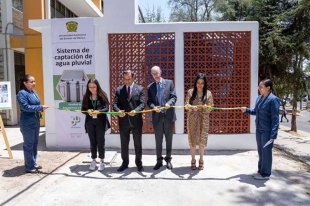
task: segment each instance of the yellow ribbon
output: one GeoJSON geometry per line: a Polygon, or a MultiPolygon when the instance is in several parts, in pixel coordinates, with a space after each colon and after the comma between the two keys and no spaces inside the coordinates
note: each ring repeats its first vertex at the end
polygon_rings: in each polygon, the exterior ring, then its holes
{"type": "MultiPolygon", "coordinates": [[[[182,106],[171,106],[168,108],[190,108],[197,107],[208,108],[211,110],[240,110],[241,108],[242,107],[226,108],[221,108],[212,106],[202,105],[189,105],[185,106],[186,105],[182,106]]],[[[123,112],[124,113],[127,114],[135,114],[152,112],[158,110],[156,109],[162,110],[166,108],[164,107],[155,107],[157,108],[146,110],[144,110],[132,112],[123,112]]],[[[105,112],[93,111],[90,113],[95,115],[99,114],[103,114],[118,115],[122,114],[122,113],[122,112],[105,112]]],[[[68,111],[73,112],[77,112],[88,113],[88,111],[78,110],[65,109],[61,109],[56,107],[50,107],[48,108],[52,108],[60,110],[68,111]]]]}

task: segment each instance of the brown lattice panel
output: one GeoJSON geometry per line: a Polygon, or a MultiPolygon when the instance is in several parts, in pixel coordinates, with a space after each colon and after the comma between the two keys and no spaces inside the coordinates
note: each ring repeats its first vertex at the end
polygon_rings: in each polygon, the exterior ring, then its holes
{"type": "MultiPolygon", "coordinates": [[[[115,93],[117,87],[123,85],[123,77],[122,72],[127,69],[130,69],[135,72],[135,82],[145,88],[146,101],[147,99],[147,93],[146,88],[153,80],[153,79],[150,73],[151,66],[157,65],[161,67],[162,73],[162,77],[174,80],[175,54],[175,33],[132,33],[128,34],[109,34],[108,38],[109,40],[109,52],[110,74],[110,86],[111,84],[110,98],[112,103],[115,93]]],[[[147,113],[143,115],[144,122],[143,129],[143,133],[153,133],[153,129],[151,119],[151,113],[147,113]]],[[[111,128],[112,133],[119,133],[118,122],[117,117],[111,117],[111,128]]]]}
{"type": "MultiPolygon", "coordinates": [[[[189,32],[184,34],[184,77],[185,75],[184,91],[186,95],[188,89],[193,88],[194,80],[198,72],[206,73],[208,80],[208,89],[212,92],[214,100],[214,106],[227,108],[245,106],[250,106],[251,54],[251,32],[189,32]]],[[[211,112],[210,119],[210,129],[209,133],[217,134],[246,133],[250,133],[250,125],[249,116],[241,113],[240,110],[236,110],[218,111],[220,110],[211,112]]],[[[185,132],[187,132],[186,124],[187,124],[185,112],[185,132]]]]}

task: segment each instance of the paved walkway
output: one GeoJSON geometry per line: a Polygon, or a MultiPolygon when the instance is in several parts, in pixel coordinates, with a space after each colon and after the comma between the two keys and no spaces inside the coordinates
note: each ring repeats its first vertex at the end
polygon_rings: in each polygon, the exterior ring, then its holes
{"type": "Polygon", "coordinates": [[[289,132],[290,128],[281,125],[278,133],[278,137],[274,144],[276,148],[277,148],[284,152],[309,165],[310,167],[310,133],[299,131],[298,130],[298,134],[291,133],[289,132]]]}
{"type": "MultiPolygon", "coordinates": [[[[288,132],[290,128],[281,125],[278,133],[278,137],[275,143],[275,147],[289,154],[294,156],[295,158],[299,159],[310,166],[310,133],[300,131],[296,134],[288,132]]],[[[6,132],[9,139],[10,144],[13,150],[16,149],[22,150],[22,137],[18,127],[7,127],[6,132]]],[[[3,139],[1,134],[0,143],[0,156],[8,157],[7,151],[2,150],[6,148],[3,139]]],[[[45,139],[41,138],[38,150],[46,150],[45,139]]],[[[44,136],[45,127],[40,127],[40,133],[44,136]]]]}
{"type": "Polygon", "coordinates": [[[155,163],[154,150],[144,150],[143,161],[145,172],[138,173],[134,163],[134,152],[131,151],[129,168],[121,173],[116,171],[122,162],[119,152],[113,164],[107,166],[103,172],[95,171],[91,173],[88,169],[89,165],[82,163],[89,151],[50,151],[45,148],[44,133],[45,128],[41,128],[41,132],[38,163],[43,166],[43,174],[24,174],[22,146],[22,138],[18,127],[12,127],[7,130],[14,157],[13,161],[7,158],[7,152],[2,138],[0,138],[0,205],[29,205],[33,206],[40,205],[114,205],[170,205],[224,205],[239,205],[243,206],[262,205],[274,206],[281,205],[310,205],[310,179],[309,166],[298,161],[293,161],[289,156],[293,155],[309,165],[309,141],[310,135],[302,133],[298,138],[284,131],[288,128],[281,127],[275,147],[290,153],[290,155],[284,155],[275,148],[274,153],[273,173],[270,181],[262,181],[254,180],[251,176],[257,166],[257,151],[208,151],[205,157],[205,171],[190,171],[190,158],[188,150],[173,150],[173,170],[167,170],[165,166],[157,171],[152,170],[155,163]]]}

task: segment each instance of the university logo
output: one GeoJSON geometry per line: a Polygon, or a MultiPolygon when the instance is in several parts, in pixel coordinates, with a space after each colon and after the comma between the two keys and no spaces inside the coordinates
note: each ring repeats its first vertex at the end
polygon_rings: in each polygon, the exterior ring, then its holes
{"type": "Polygon", "coordinates": [[[74,21],[70,21],[66,23],[66,25],[68,32],[76,32],[78,27],[78,23],[74,21]]]}
{"type": "Polygon", "coordinates": [[[81,120],[82,119],[78,116],[74,116],[76,117],[72,117],[71,125],[74,126],[76,126],[81,120]]]}

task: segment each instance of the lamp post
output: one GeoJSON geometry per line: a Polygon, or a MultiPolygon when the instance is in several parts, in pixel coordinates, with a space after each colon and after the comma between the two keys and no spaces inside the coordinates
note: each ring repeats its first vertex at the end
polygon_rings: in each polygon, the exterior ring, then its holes
{"type": "Polygon", "coordinates": [[[9,22],[6,24],[5,33],[5,44],[6,60],[6,71],[7,75],[6,78],[7,76],[6,80],[9,81],[9,70],[8,66],[9,68],[8,64],[9,66],[8,61],[8,41],[7,36],[8,32],[7,34],[8,26],[10,25],[14,26],[15,25],[11,22],[9,22]]]}

